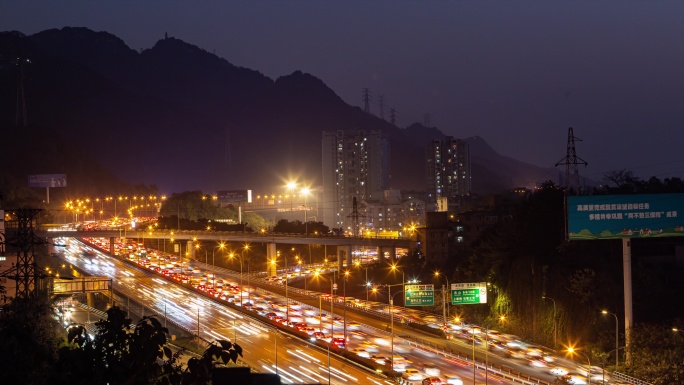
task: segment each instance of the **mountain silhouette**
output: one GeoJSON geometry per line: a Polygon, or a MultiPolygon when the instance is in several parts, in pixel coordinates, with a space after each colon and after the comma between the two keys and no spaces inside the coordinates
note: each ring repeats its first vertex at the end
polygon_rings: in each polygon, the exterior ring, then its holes
{"type": "MultiPolygon", "coordinates": [[[[319,78],[299,71],[273,80],[254,70],[237,66],[205,50],[172,37],[161,39],[152,48],[136,51],[112,34],[81,28],[66,27],[48,30],[27,36],[15,31],[0,33],[0,130],[13,130],[17,96],[17,56],[22,55],[32,62],[25,67],[24,89],[29,125],[49,129],[80,149],[121,179],[134,183],[155,184],[164,192],[192,190],[250,189],[270,193],[292,176],[316,186],[321,183],[321,132],[364,129],[380,131],[389,139],[391,154],[391,188],[421,190],[425,188],[425,149],[430,140],[446,136],[440,130],[418,124],[400,128],[345,102],[319,78]]],[[[530,186],[557,177],[557,171],[523,163],[499,155],[479,137],[465,138],[471,145],[473,190],[478,193],[488,193],[519,186],[530,186]]]]}

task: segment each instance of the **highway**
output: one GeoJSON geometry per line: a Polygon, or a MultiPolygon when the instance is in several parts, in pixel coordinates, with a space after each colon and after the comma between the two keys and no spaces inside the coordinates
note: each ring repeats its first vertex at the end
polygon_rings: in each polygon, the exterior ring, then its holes
{"type": "MultiPolygon", "coordinates": [[[[282,332],[276,332],[273,327],[257,320],[253,312],[235,310],[176,284],[166,278],[155,276],[145,269],[98,252],[92,260],[83,257],[83,246],[73,241],[64,256],[71,263],[90,275],[103,275],[113,278],[115,290],[134,301],[141,302],[169,320],[196,334],[199,326],[199,335],[209,341],[220,339],[236,340],[245,350],[245,363],[261,371],[276,371],[276,348],[278,374],[282,376],[284,383],[328,383],[338,384],[353,382],[361,384],[382,384],[390,382],[347,361],[331,356],[331,370],[328,374],[328,352],[282,332]],[[273,339],[277,333],[277,345],[273,339]]],[[[456,338],[448,341],[406,328],[395,318],[395,335],[393,349],[390,345],[389,317],[378,312],[363,311],[347,307],[347,325],[357,324],[352,331],[348,326],[348,350],[370,355],[389,357],[391,351],[406,358],[410,368],[420,369],[421,373],[411,378],[414,385],[428,375],[424,367],[435,366],[439,376],[452,375],[460,377],[464,384],[503,384],[514,383],[490,370],[486,378],[482,365],[473,373],[471,342],[456,338]],[[445,346],[454,353],[442,351],[445,346]],[[428,345],[418,344],[418,339],[428,345]]],[[[317,313],[320,305],[326,313],[331,304],[311,295],[317,293],[290,288],[289,293],[291,313],[317,313]]],[[[284,286],[270,283],[264,279],[252,277],[249,295],[255,304],[275,298],[284,306],[284,286]]],[[[525,361],[504,358],[490,352],[489,361],[535,377],[547,383],[553,383],[555,378],[547,369],[533,368],[525,361]]],[[[238,273],[197,263],[206,271],[213,271],[217,277],[239,282],[238,273]]],[[[475,348],[479,360],[484,361],[485,352],[479,341],[475,348]]],[[[334,336],[342,333],[342,324],[335,321],[334,336]]],[[[336,304],[335,315],[342,315],[342,304],[336,304]]],[[[571,361],[564,361],[562,365],[575,366],[571,361]]],[[[519,380],[515,383],[527,383],[519,380]]],[[[309,324],[317,328],[321,326],[309,324]]]]}
{"type": "Polygon", "coordinates": [[[262,372],[269,371],[280,375],[283,383],[328,383],[337,385],[354,383],[361,384],[392,384],[379,376],[333,356],[330,358],[331,370],[328,372],[328,353],[320,348],[278,332],[248,317],[161,278],[148,276],[142,271],[124,262],[98,252],[94,258],[84,257],[80,243],[71,242],[69,247],[62,254],[67,262],[89,275],[107,276],[113,279],[114,290],[131,299],[153,308],[161,315],[189,330],[197,330],[199,321],[200,336],[209,341],[220,339],[235,340],[243,349],[244,362],[262,372]]]}

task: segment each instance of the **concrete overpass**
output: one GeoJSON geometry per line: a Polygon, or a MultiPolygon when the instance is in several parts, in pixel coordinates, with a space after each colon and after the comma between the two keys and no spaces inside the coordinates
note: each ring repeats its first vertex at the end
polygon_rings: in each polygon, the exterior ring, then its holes
{"type": "MultiPolygon", "coordinates": [[[[150,231],[125,229],[86,231],[69,230],[62,228],[53,228],[45,227],[36,230],[35,235],[42,238],[74,237],[78,238],[87,237],[95,237],[110,238],[110,244],[114,245],[113,239],[122,237],[144,239],[171,239],[191,243],[197,240],[204,241],[214,241],[260,243],[266,244],[267,258],[271,260],[276,258],[276,244],[319,245],[336,246],[338,263],[341,269],[344,260],[349,267],[352,263],[352,247],[359,247],[376,248],[379,255],[383,255],[386,250],[389,254],[390,260],[396,260],[396,248],[404,248],[411,249],[416,242],[406,238],[392,238],[380,237],[376,238],[364,237],[351,237],[307,234],[261,233],[204,230],[156,230],[150,231]]],[[[189,251],[194,252],[194,247],[188,247],[189,251]]]]}

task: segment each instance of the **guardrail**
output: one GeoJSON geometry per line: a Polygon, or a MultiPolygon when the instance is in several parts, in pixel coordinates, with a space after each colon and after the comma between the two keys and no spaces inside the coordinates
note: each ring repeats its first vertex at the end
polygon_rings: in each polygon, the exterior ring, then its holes
{"type": "Polygon", "coordinates": [[[632,385],[652,385],[654,384],[632,377],[622,373],[616,372],[611,372],[612,376],[617,380],[626,382],[632,385]]]}

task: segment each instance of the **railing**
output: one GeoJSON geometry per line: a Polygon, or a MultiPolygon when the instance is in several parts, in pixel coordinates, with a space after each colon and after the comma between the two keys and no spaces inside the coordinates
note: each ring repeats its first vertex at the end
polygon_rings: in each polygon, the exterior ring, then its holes
{"type": "Polygon", "coordinates": [[[613,372],[612,374],[613,378],[614,378],[620,381],[626,382],[632,385],[652,385],[652,383],[637,379],[622,373],[617,372],[613,372]]]}

